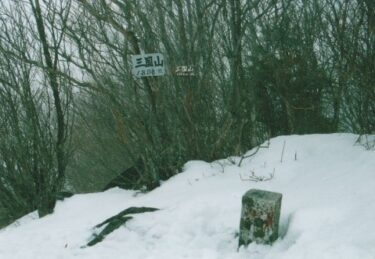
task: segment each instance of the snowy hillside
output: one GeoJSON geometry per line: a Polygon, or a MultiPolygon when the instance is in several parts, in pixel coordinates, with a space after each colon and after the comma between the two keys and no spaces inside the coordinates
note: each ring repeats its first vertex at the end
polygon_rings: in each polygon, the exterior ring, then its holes
{"type": "Polygon", "coordinates": [[[243,160],[240,168],[230,162],[239,163],[239,157],[212,163],[200,161],[191,161],[186,164],[183,172],[166,182],[159,188],[147,194],[137,194],[132,191],[113,189],[103,193],[77,195],[58,203],[54,214],[38,220],[35,213],[28,215],[7,228],[0,231],[0,259],[62,259],[77,258],[98,259],[195,258],[308,259],[375,259],[375,151],[369,151],[355,143],[357,136],[348,134],[279,137],[271,140],[268,148],[261,148],[257,154],[243,160]],[[271,246],[253,244],[237,251],[239,225],[242,195],[251,188],[263,189],[283,193],[280,227],[281,237],[271,246]],[[82,248],[89,240],[94,225],[130,206],[145,206],[161,208],[159,211],[137,215],[125,225],[111,234],[102,242],[92,247],[82,248]],[[256,182],[247,180],[253,175],[268,177],[272,173],[274,177],[270,181],[256,182]]]}

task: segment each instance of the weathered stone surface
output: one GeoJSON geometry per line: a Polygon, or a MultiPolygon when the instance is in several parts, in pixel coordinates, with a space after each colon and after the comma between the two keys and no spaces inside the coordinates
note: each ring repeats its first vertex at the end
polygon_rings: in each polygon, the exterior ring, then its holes
{"type": "Polygon", "coordinates": [[[264,244],[270,244],[278,238],[278,233],[280,213],[281,206],[282,194],[278,193],[254,189],[247,191],[242,198],[242,208],[240,224],[239,245],[247,245],[252,242],[264,244]]]}

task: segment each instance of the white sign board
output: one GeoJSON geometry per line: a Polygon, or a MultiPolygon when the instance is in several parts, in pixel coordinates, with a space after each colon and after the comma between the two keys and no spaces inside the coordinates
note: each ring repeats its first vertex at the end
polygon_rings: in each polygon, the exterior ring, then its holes
{"type": "Polygon", "coordinates": [[[132,58],[132,67],[133,65],[132,73],[137,77],[158,76],[163,76],[165,73],[165,69],[164,58],[162,54],[160,53],[148,53],[150,54],[133,55],[132,58]]]}
{"type": "Polygon", "coordinates": [[[175,74],[178,76],[194,76],[195,74],[194,75],[194,70],[193,66],[177,66],[175,70],[175,74]]]}

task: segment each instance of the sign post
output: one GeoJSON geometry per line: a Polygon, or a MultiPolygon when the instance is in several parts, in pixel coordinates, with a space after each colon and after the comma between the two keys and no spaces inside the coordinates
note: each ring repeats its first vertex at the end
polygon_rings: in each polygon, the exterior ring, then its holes
{"type": "Polygon", "coordinates": [[[177,66],[174,71],[177,76],[195,76],[194,70],[193,66],[189,66],[183,65],[185,66],[177,66]]]}
{"type": "Polygon", "coordinates": [[[160,53],[150,53],[148,54],[133,55],[132,58],[132,65],[133,67],[132,72],[134,76],[139,77],[157,76],[161,76],[165,75],[165,69],[164,58],[162,54],[160,53]]]}

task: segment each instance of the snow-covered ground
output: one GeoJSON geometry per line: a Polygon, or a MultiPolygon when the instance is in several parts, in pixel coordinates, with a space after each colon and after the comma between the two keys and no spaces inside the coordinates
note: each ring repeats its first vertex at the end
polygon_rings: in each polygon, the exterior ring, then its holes
{"type": "Polygon", "coordinates": [[[38,220],[35,213],[30,214],[7,228],[0,231],[0,259],[54,259],[85,258],[89,259],[146,258],[170,259],[187,258],[207,258],[296,259],[375,259],[375,151],[370,151],[355,143],[357,136],[349,134],[333,134],[279,137],[271,140],[268,148],[261,148],[257,154],[244,160],[240,167],[232,164],[229,160],[239,163],[239,157],[210,163],[199,161],[187,162],[183,172],[166,182],[159,188],[147,194],[136,195],[133,191],[114,189],[101,193],[78,195],[58,203],[54,214],[38,220]],[[252,244],[246,248],[237,249],[241,202],[241,196],[251,188],[262,189],[283,193],[280,227],[281,237],[271,246],[252,244]],[[160,208],[160,211],[136,215],[133,220],[111,234],[102,242],[93,247],[81,248],[89,240],[94,225],[130,206],[147,206],[160,208]],[[270,181],[256,182],[246,180],[253,174],[257,176],[268,176],[274,172],[274,176],[270,181]]]}

